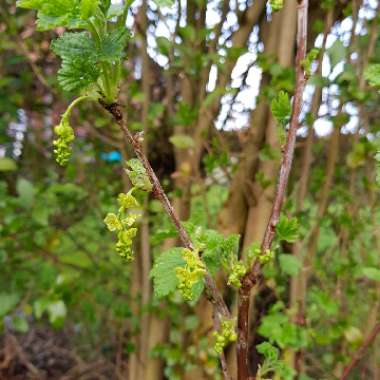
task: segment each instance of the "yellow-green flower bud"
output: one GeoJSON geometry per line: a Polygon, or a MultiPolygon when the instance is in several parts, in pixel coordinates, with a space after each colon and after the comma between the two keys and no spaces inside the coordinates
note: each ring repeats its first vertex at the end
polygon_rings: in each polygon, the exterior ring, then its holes
{"type": "Polygon", "coordinates": [[[176,274],[178,281],[178,287],[184,299],[189,301],[192,300],[192,294],[193,286],[197,283],[203,280],[204,276],[206,272],[206,268],[204,264],[200,258],[197,251],[193,251],[188,249],[183,249],[182,256],[186,263],[185,267],[180,267],[176,268],[176,274]]]}
{"type": "Polygon", "coordinates": [[[122,230],[123,226],[117,215],[116,215],[113,213],[108,213],[105,219],[104,218],[104,222],[109,230],[109,231],[113,232],[114,231],[118,231],[122,230]]]}
{"type": "Polygon", "coordinates": [[[274,13],[282,9],[283,7],[284,0],[269,0],[269,3],[274,13]]]}
{"type": "Polygon", "coordinates": [[[220,330],[218,332],[214,332],[215,339],[215,343],[214,347],[215,351],[219,354],[221,354],[226,346],[230,343],[235,342],[237,339],[237,334],[235,330],[236,321],[235,317],[234,319],[226,319],[221,322],[220,330]]]}
{"type": "Polygon", "coordinates": [[[126,193],[128,194],[121,193],[118,197],[118,202],[119,204],[123,209],[136,208],[140,206],[138,202],[135,197],[131,194],[131,192],[126,193]]]}
{"type": "Polygon", "coordinates": [[[228,279],[228,285],[233,286],[237,288],[241,288],[241,278],[246,274],[247,270],[247,269],[242,261],[237,261],[239,262],[234,263],[232,267],[231,272],[228,279]]]}
{"type": "Polygon", "coordinates": [[[54,131],[57,137],[57,139],[53,141],[54,148],[54,152],[56,156],[56,161],[62,166],[66,165],[69,159],[71,153],[71,149],[70,145],[74,138],[75,137],[74,132],[68,121],[67,117],[63,117],[59,125],[55,126],[54,131]]]}

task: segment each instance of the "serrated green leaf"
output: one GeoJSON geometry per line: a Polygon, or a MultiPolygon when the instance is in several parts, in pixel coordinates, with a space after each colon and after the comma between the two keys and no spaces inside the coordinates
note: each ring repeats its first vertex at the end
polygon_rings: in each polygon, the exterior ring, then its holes
{"type": "Polygon", "coordinates": [[[65,33],[52,43],[52,49],[56,54],[62,58],[62,65],[58,72],[58,80],[62,88],[66,91],[78,91],[87,88],[96,82],[100,75],[100,69],[97,64],[97,50],[93,41],[87,32],[82,32],[78,33],[65,33]]]}
{"type": "Polygon", "coordinates": [[[89,60],[96,61],[96,48],[94,43],[90,35],[86,32],[66,32],[60,36],[60,37],[53,41],[51,45],[53,52],[62,58],[67,59],[76,59],[83,58],[84,55],[89,60]]]}
{"type": "Polygon", "coordinates": [[[107,34],[103,38],[101,47],[97,53],[97,59],[100,61],[106,61],[111,62],[117,61],[121,59],[123,55],[123,53],[127,39],[129,36],[128,30],[123,27],[115,30],[107,34]]]}
{"type": "Polygon", "coordinates": [[[34,9],[38,11],[37,20],[37,24],[38,30],[43,31],[55,28],[61,26],[72,29],[85,27],[86,25],[80,16],[80,0],[20,0],[16,3],[19,8],[34,9]]]}
{"type": "Polygon", "coordinates": [[[362,271],[364,276],[371,280],[378,281],[380,281],[380,269],[373,267],[366,267],[362,269],[362,271]]]}
{"type": "Polygon", "coordinates": [[[100,69],[95,65],[91,61],[79,59],[75,60],[66,60],[66,59],[62,61],[62,65],[58,72],[58,81],[60,85],[64,91],[73,92],[77,92],[88,88],[96,82],[100,75],[100,69]]]}
{"type": "Polygon", "coordinates": [[[273,115],[276,119],[278,123],[282,125],[286,125],[288,122],[290,118],[291,114],[291,103],[289,97],[289,96],[286,92],[282,91],[280,91],[277,97],[278,98],[273,99],[271,103],[271,110],[273,115]]]}
{"type": "Polygon", "coordinates": [[[292,255],[288,254],[283,254],[279,255],[279,263],[282,270],[282,271],[288,275],[292,276],[296,276],[299,272],[302,266],[300,260],[296,257],[292,255]]]}
{"type": "Polygon", "coordinates": [[[154,293],[157,298],[161,298],[166,296],[175,291],[178,283],[176,272],[176,268],[185,266],[185,262],[182,256],[182,248],[174,248],[164,252],[158,256],[152,269],[150,273],[151,278],[153,278],[154,289],[154,293]]]}
{"type": "Polygon", "coordinates": [[[276,227],[276,231],[277,237],[281,240],[287,241],[293,243],[291,242],[295,242],[298,238],[299,225],[297,220],[296,218],[292,218],[290,219],[283,215],[282,215],[276,227]]]}

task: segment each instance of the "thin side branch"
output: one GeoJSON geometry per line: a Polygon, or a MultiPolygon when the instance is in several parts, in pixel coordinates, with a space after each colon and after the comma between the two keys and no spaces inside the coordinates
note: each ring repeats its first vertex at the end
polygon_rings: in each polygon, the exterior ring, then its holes
{"type": "MultiPolygon", "coordinates": [[[[181,241],[184,246],[185,247],[192,250],[194,247],[189,235],[182,225],[174,209],[162,187],[160,182],[151,166],[149,161],[144,152],[139,135],[133,135],[128,128],[123,116],[123,113],[120,106],[116,103],[108,105],[100,101],[101,105],[111,114],[113,118],[120,127],[127,141],[131,144],[136,155],[143,165],[150,180],[153,186],[153,195],[159,200],[170,219],[174,225],[179,235],[181,241]]],[[[205,278],[205,284],[207,296],[210,302],[212,303],[219,318],[231,318],[229,310],[223,299],[222,295],[218,289],[214,280],[211,275],[207,272],[205,278]]]]}
{"type": "MultiPolygon", "coordinates": [[[[303,62],[306,56],[309,0],[298,0],[298,17],[297,40],[296,71],[296,84],[292,110],[291,120],[286,143],[283,153],[275,198],[270,216],[261,246],[262,253],[270,249],[275,235],[275,231],[279,220],[288,182],[293,160],[296,140],[296,136],[299,125],[299,119],[302,107],[302,98],[306,82],[306,77],[303,62]]],[[[259,282],[261,278],[261,265],[257,259],[252,266],[251,270],[242,278],[242,286],[239,292],[238,313],[238,338],[237,351],[238,373],[238,380],[246,380],[249,378],[248,361],[248,335],[249,313],[250,292],[253,286],[259,282]]]]}
{"type": "Polygon", "coordinates": [[[378,323],[373,329],[361,346],[356,353],[349,364],[344,368],[343,373],[340,379],[341,380],[346,380],[351,371],[355,368],[358,363],[363,356],[365,352],[375,339],[380,332],[380,323],[378,323]]]}

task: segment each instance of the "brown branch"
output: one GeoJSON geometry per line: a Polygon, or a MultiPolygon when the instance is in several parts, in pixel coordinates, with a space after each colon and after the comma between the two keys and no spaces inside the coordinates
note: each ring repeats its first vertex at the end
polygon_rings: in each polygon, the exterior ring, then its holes
{"type": "MultiPolygon", "coordinates": [[[[294,155],[296,137],[302,105],[302,97],[306,81],[306,77],[302,62],[306,55],[308,16],[308,0],[298,0],[298,18],[297,41],[296,70],[296,84],[290,124],[287,139],[282,158],[276,194],[268,224],[267,225],[261,247],[262,253],[271,248],[283,204],[294,155]]],[[[260,263],[257,259],[252,266],[251,270],[242,278],[242,286],[239,292],[238,327],[237,359],[238,365],[238,380],[246,380],[249,378],[248,359],[248,333],[250,292],[253,286],[259,282],[262,276],[260,263]]]]}
{"type": "Polygon", "coordinates": [[[380,332],[380,323],[378,323],[372,330],[371,332],[365,340],[354,356],[349,364],[344,368],[342,376],[341,375],[340,380],[346,380],[351,371],[355,368],[358,363],[363,356],[365,352],[380,332]]]}
{"type": "MultiPolygon", "coordinates": [[[[182,225],[174,209],[162,187],[160,182],[151,166],[149,161],[144,152],[140,135],[133,135],[128,128],[123,116],[123,113],[119,104],[116,103],[109,105],[100,100],[100,104],[110,113],[115,121],[120,127],[128,143],[132,145],[134,151],[137,157],[143,165],[153,187],[152,191],[155,197],[159,200],[170,219],[174,225],[179,235],[181,241],[184,246],[185,247],[192,250],[194,247],[189,235],[182,225]]],[[[207,297],[212,304],[219,318],[231,318],[229,310],[212,276],[207,272],[205,276],[205,285],[207,297]]],[[[221,356],[221,361],[223,366],[223,356],[221,356]]]]}

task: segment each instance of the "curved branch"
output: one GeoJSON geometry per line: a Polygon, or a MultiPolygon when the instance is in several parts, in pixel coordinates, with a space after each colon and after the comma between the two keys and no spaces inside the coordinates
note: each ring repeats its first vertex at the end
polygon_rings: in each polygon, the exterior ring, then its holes
{"type": "MultiPolygon", "coordinates": [[[[298,17],[297,40],[296,71],[296,84],[292,110],[291,120],[286,143],[284,147],[276,193],[270,217],[265,232],[261,247],[262,253],[270,249],[275,236],[275,232],[279,219],[286,192],[288,182],[293,160],[296,140],[296,136],[299,125],[299,119],[302,107],[302,97],[306,82],[306,76],[303,65],[303,61],[306,55],[307,42],[308,12],[309,0],[298,0],[298,17]]],[[[250,271],[242,278],[242,286],[239,292],[238,329],[237,359],[238,363],[238,380],[246,380],[249,378],[248,361],[248,335],[249,313],[250,292],[253,286],[259,282],[262,276],[260,263],[257,259],[253,264],[250,271]]]]}
{"type": "MultiPolygon", "coordinates": [[[[100,104],[110,113],[115,121],[120,127],[127,142],[131,144],[136,155],[143,165],[153,187],[153,195],[159,200],[168,216],[178,232],[180,239],[184,247],[193,250],[194,248],[193,244],[189,235],[182,225],[173,207],[161,185],[161,184],[149,162],[141,143],[141,135],[137,134],[133,135],[128,128],[120,105],[116,103],[109,105],[100,100],[100,104]]],[[[230,319],[231,317],[229,310],[212,276],[207,271],[205,278],[205,286],[208,299],[212,303],[219,318],[221,317],[230,319]]]]}
{"type": "Polygon", "coordinates": [[[349,364],[344,368],[342,376],[341,375],[340,380],[346,380],[351,371],[354,369],[364,354],[367,349],[375,339],[380,332],[380,323],[378,323],[373,329],[356,353],[349,364]]]}

